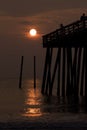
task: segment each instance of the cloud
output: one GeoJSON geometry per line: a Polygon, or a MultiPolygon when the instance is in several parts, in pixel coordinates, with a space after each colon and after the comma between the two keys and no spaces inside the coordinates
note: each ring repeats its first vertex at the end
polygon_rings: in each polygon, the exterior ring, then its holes
{"type": "Polygon", "coordinates": [[[0,11],[0,16],[7,16],[8,15],[7,12],[3,11],[0,11]]]}
{"type": "Polygon", "coordinates": [[[30,25],[32,23],[28,21],[22,21],[18,23],[23,25],[27,26],[25,25],[30,25]]]}
{"type": "Polygon", "coordinates": [[[42,12],[38,14],[31,16],[27,17],[23,17],[19,18],[19,20],[17,21],[19,25],[20,26],[21,26],[23,32],[23,36],[25,33],[25,37],[26,35],[29,31],[31,28],[35,28],[37,29],[40,36],[44,35],[53,31],[59,28],[60,28],[60,24],[63,23],[65,25],[66,25],[75,21],[75,20],[79,20],[81,15],[86,12],[87,12],[87,9],[85,8],[80,8],[74,9],[76,8],[70,8],[72,9],[67,9],[53,10],[45,12],[42,12]]]}
{"type": "Polygon", "coordinates": [[[76,19],[79,19],[82,14],[87,12],[87,8],[72,8],[70,9],[66,9],[54,10],[41,13],[34,15],[30,17],[26,17],[22,19],[20,20],[22,21],[19,21],[20,24],[25,25],[37,25],[42,26],[40,25],[47,26],[49,27],[50,25],[52,26],[57,25],[57,26],[61,24],[61,23],[68,24],[66,23],[71,22],[76,19]]]}
{"type": "Polygon", "coordinates": [[[63,0],[0,0],[0,11],[5,13],[1,13],[2,16],[2,14],[4,15],[16,17],[24,17],[31,16],[44,12],[60,9],[64,9],[77,8],[87,8],[87,0],[75,0],[77,1],[73,0],[65,0],[67,1],[63,0]]]}
{"type": "Polygon", "coordinates": [[[3,33],[4,36],[9,35],[7,36],[23,37],[24,37],[25,34],[28,33],[31,28],[35,28],[39,31],[38,32],[40,35],[41,36],[45,34],[55,30],[59,28],[61,23],[64,23],[62,24],[66,25],[76,20],[80,19],[80,16],[85,12],[87,12],[87,8],[73,8],[69,9],[60,9],[60,10],[58,9],[45,12],[42,12],[38,14],[32,15],[34,16],[20,17],[13,17],[9,16],[8,18],[8,16],[0,17],[0,35],[2,35],[3,33]]]}

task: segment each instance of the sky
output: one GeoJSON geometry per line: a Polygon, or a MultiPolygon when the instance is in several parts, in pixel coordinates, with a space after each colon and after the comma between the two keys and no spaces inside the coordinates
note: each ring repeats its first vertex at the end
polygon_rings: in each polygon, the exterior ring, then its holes
{"type": "Polygon", "coordinates": [[[80,17],[84,12],[87,16],[87,0],[0,0],[0,78],[15,78],[19,77],[20,65],[21,58],[22,54],[24,56],[24,60],[23,77],[26,78],[33,78],[33,57],[36,56],[36,60],[37,78],[42,78],[44,64],[45,54],[45,50],[46,50],[42,45],[43,41],[42,40],[42,36],[46,34],[59,28],[61,23],[65,25],[81,18],[80,17]],[[38,34],[36,38],[29,37],[29,31],[32,27],[33,28],[37,29],[37,34],[38,34]]]}

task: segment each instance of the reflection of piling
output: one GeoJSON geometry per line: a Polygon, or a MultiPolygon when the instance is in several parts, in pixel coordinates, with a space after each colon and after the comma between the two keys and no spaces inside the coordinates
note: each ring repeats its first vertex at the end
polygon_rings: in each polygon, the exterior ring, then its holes
{"type": "Polygon", "coordinates": [[[19,88],[21,88],[22,84],[22,77],[23,67],[23,63],[24,57],[22,55],[21,60],[21,66],[20,71],[19,84],[19,88]]]}
{"type": "Polygon", "coordinates": [[[34,55],[34,89],[36,89],[36,57],[34,55]]]}

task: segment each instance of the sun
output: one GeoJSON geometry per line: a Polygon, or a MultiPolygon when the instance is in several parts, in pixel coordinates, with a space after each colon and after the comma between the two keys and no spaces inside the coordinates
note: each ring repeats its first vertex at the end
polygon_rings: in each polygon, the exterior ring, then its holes
{"type": "Polygon", "coordinates": [[[32,36],[36,36],[37,34],[37,30],[35,29],[31,29],[29,32],[30,35],[32,36]]]}

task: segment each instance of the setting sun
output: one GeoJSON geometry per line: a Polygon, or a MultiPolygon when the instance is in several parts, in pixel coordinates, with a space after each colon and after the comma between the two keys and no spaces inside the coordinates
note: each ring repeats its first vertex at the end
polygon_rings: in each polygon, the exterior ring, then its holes
{"type": "Polygon", "coordinates": [[[31,29],[29,32],[30,35],[32,36],[36,36],[37,32],[36,29],[31,29]]]}

